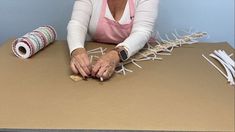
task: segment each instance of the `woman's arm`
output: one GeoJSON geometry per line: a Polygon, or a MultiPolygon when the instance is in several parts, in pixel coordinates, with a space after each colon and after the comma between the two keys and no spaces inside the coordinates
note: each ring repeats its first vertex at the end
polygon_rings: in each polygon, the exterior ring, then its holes
{"type": "Polygon", "coordinates": [[[73,10],[72,17],[68,25],[68,34],[67,39],[71,55],[70,68],[71,66],[72,71],[76,74],[80,73],[83,77],[84,78],[86,78],[90,76],[91,72],[91,66],[89,60],[88,55],[85,49],[84,48],[85,39],[87,32],[90,19],[92,12],[92,5],[91,0],[76,0],[74,6],[73,10]]]}
{"type": "Polygon", "coordinates": [[[84,46],[86,36],[90,19],[92,12],[92,4],[91,0],[76,0],[74,4],[74,6],[72,16],[67,28],[68,32],[67,39],[70,51],[71,54],[75,49],[79,48],[83,48],[84,46]]]}
{"type": "Polygon", "coordinates": [[[139,0],[138,4],[137,5],[132,31],[129,37],[122,43],[118,44],[118,46],[124,46],[128,51],[128,57],[130,57],[135,54],[141,49],[144,47],[144,46],[148,41],[150,39],[154,29],[157,17],[158,11],[159,0],[139,0]]]}

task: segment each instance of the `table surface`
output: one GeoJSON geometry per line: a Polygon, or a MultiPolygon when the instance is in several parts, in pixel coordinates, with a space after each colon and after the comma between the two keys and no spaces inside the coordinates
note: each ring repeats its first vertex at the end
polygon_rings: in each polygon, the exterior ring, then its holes
{"type": "MultiPolygon", "coordinates": [[[[234,131],[234,88],[228,85],[225,78],[202,57],[202,53],[206,55],[217,49],[223,49],[230,53],[235,51],[226,43],[211,44],[205,43],[200,43],[181,47],[174,50],[171,56],[163,56],[163,61],[151,61],[138,63],[144,68],[140,69],[131,64],[127,66],[135,72],[129,73],[125,76],[121,75],[115,75],[109,81],[103,82],[93,79],[89,79],[86,81],[73,82],[69,77],[71,73],[69,66],[69,62],[70,58],[66,41],[57,41],[28,60],[22,60],[14,56],[11,50],[12,39],[4,43],[0,48],[0,128],[19,129],[86,129],[109,130],[167,130],[190,131],[234,131]]],[[[108,45],[89,42],[86,46],[90,49],[97,47],[103,47],[112,48],[112,45],[108,45]]],[[[214,62],[218,65],[219,63],[210,58],[214,62]]]]}

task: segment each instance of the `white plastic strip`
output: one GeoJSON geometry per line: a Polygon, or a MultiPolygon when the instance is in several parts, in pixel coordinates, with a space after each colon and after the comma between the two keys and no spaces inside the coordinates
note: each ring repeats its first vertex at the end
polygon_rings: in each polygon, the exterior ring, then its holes
{"type": "Polygon", "coordinates": [[[221,70],[211,61],[203,54],[201,55],[212,65],[223,75],[226,79],[228,79],[227,75],[224,73],[223,72],[222,70],[221,70]]]}

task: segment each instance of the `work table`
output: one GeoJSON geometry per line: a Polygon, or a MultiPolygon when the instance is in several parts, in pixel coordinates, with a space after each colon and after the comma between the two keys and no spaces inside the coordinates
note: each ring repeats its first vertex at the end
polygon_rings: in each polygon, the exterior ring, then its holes
{"type": "MultiPolygon", "coordinates": [[[[230,86],[224,77],[201,56],[203,54],[208,55],[217,49],[223,49],[230,53],[235,51],[226,43],[211,44],[205,43],[200,43],[189,45],[174,49],[171,56],[162,56],[163,60],[157,61],[138,62],[144,69],[140,69],[130,63],[127,67],[135,71],[124,76],[115,74],[110,80],[103,82],[93,79],[84,80],[77,82],[72,81],[69,77],[72,74],[69,65],[70,57],[66,41],[57,41],[28,60],[23,60],[18,58],[12,53],[11,48],[12,38],[0,47],[0,130],[13,129],[71,129],[78,130],[82,129],[93,130],[144,130],[205,131],[234,131],[234,87],[230,86]]],[[[86,48],[90,49],[100,47],[112,48],[112,45],[94,43],[89,41],[86,48]]],[[[210,58],[215,63],[219,66],[219,63],[210,58]]]]}

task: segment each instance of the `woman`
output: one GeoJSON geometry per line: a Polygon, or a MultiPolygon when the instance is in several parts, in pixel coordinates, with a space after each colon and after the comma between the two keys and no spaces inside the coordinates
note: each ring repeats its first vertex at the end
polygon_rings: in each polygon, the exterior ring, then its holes
{"type": "Polygon", "coordinates": [[[150,39],[154,29],[155,23],[157,17],[158,7],[159,0],[76,0],[74,6],[72,17],[68,25],[68,34],[67,38],[70,51],[71,55],[71,61],[70,65],[72,70],[75,74],[80,74],[84,77],[82,78],[93,77],[107,80],[111,77],[120,61],[125,61],[136,53],[143,48],[146,43],[150,39]],[[85,40],[92,40],[97,42],[106,43],[116,44],[116,48],[112,50],[104,55],[97,61],[95,65],[91,66],[86,49],[84,47],[85,40]]]}

